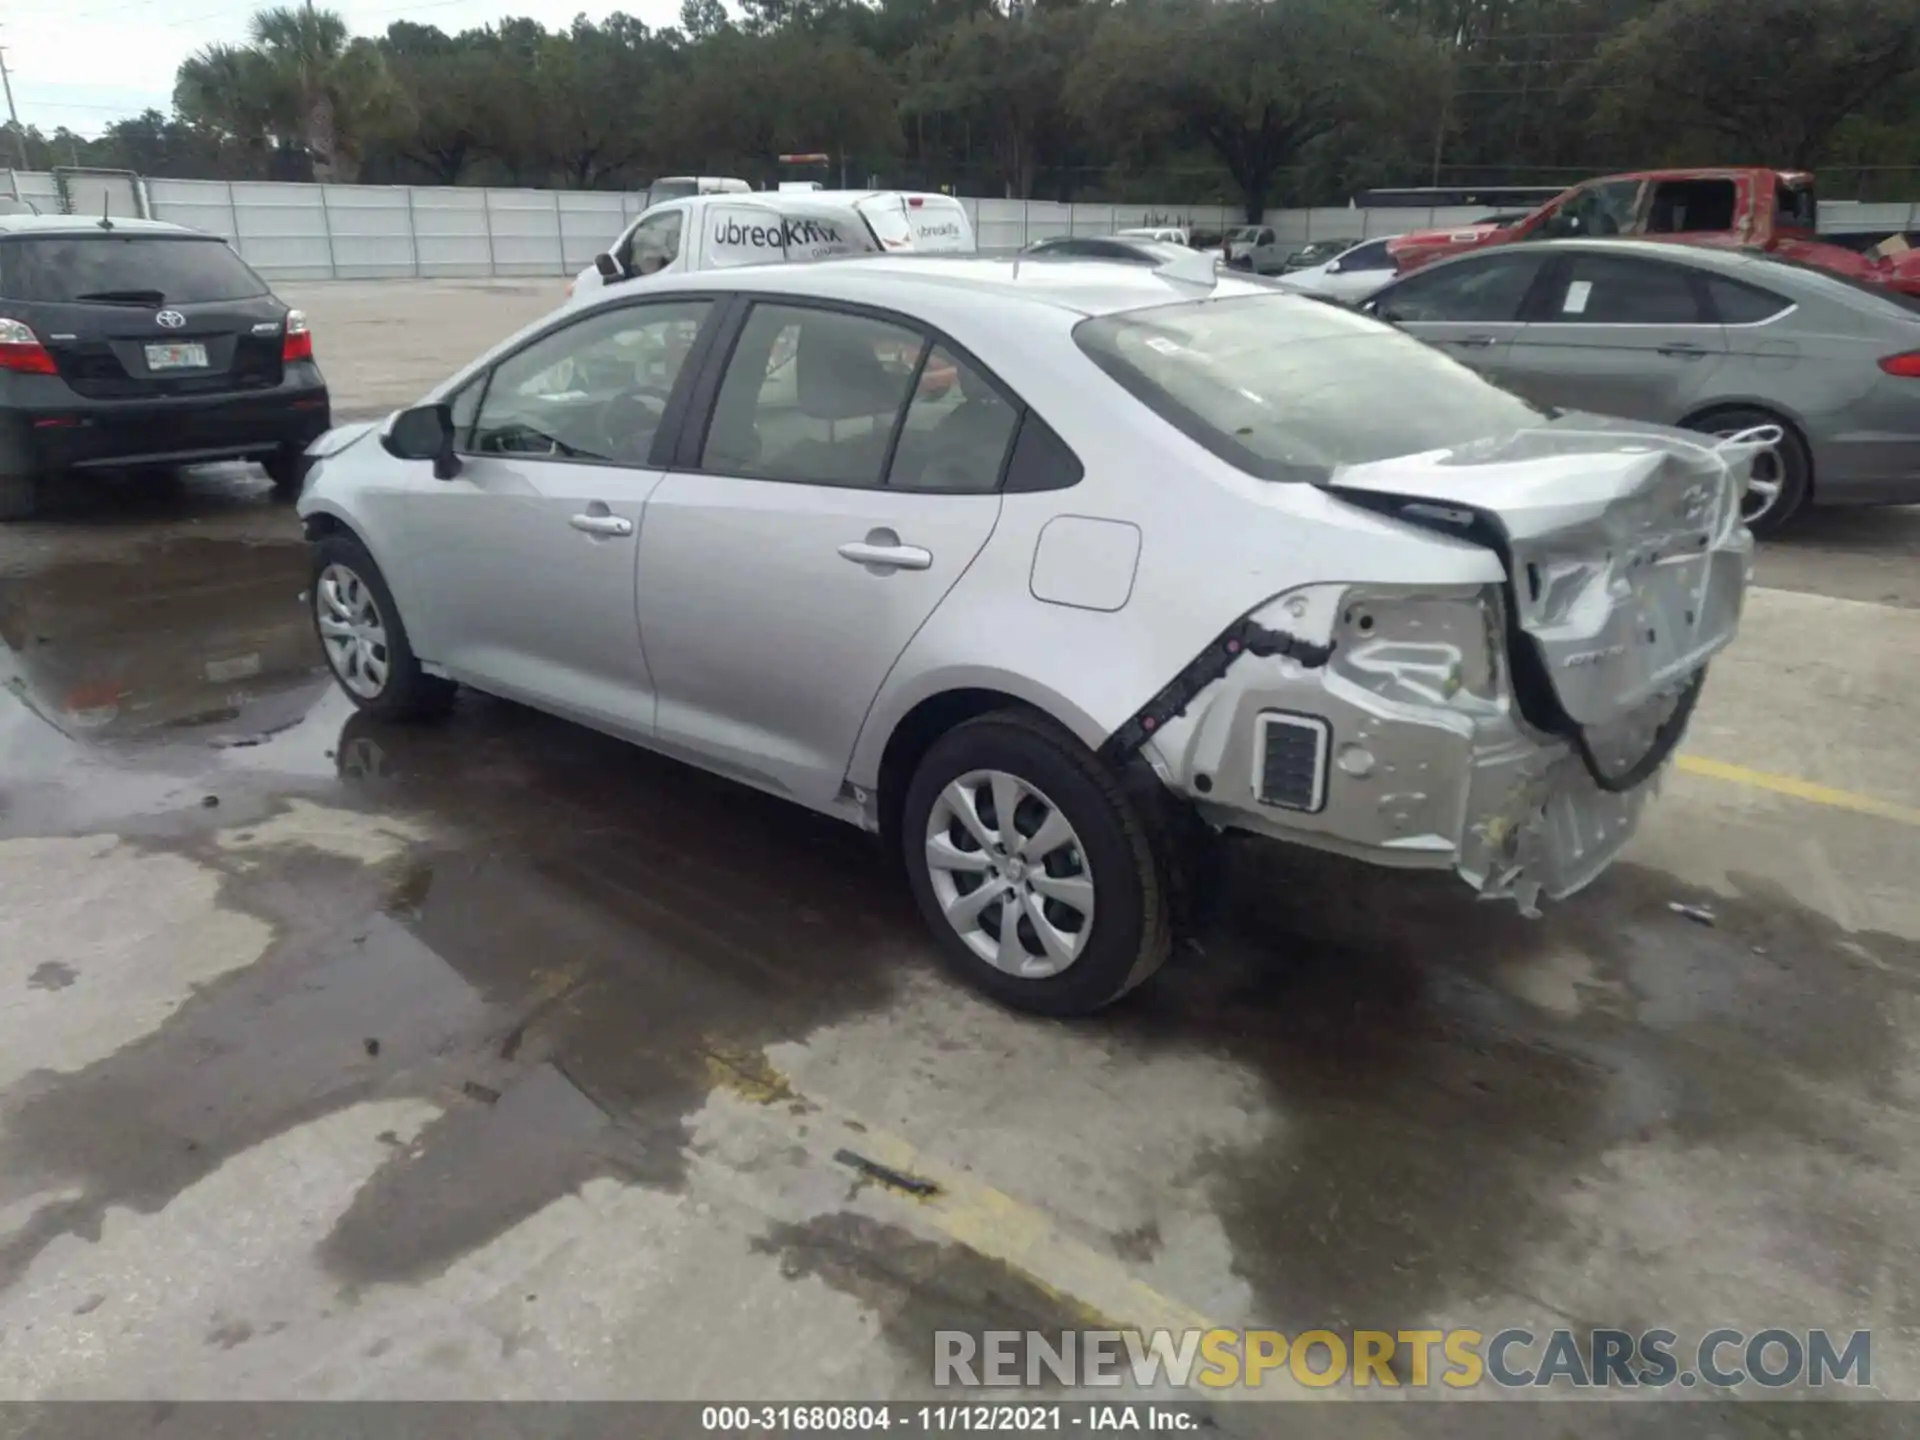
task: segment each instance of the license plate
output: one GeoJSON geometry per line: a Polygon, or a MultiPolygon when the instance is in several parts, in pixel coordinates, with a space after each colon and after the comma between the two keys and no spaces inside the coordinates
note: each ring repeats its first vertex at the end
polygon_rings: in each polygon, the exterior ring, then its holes
{"type": "Polygon", "coordinates": [[[146,361],[150,371],[198,368],[206,368],[209,364],[206,345],[197,343],[147,344],[145,348],[146,361]]]}

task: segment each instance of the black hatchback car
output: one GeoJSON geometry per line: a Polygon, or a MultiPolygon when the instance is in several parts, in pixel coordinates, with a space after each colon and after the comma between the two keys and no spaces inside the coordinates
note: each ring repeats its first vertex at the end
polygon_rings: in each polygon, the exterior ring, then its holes
{"type": "Polygon", "coordinates": [[[222,239],[177,226],[149,221],[0,214],[0,520],[29,518],[50,484],[73,471],[161,469],[216,460],[257,459],[283,494],[298,490],[306,445],[330,427],[329,396],[304,315],[286,306],[222,239]]]}

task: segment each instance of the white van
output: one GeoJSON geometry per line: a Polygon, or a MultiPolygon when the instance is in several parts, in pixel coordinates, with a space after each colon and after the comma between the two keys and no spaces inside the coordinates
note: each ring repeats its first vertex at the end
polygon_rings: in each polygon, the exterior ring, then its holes
{"type": "Polygon", "coordinates": [[[743,179],[728,177],[689,176],[673,176],[656,179],[646,187],[647,206],[651,206],[696,195],[750,193],[753,187],[743,179]]]}
{"type": "Polygon", "coordinates": [[[698,195],[651,207],[634,221],[616,242],[575,278],[568,292],[576,296],[658,274],[728,268],[741,265],[813,260],[865,253],[975,253],[974,229],[963,207],[952,196],[906,192],[817,191],[698,195]]]}

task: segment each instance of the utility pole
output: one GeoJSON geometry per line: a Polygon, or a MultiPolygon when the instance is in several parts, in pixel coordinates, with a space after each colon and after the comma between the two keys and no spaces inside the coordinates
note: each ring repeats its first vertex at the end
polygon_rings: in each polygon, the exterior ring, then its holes
{"type": "Polygon", "coordinates": [[[20,168],[24,170],[30,168],[26,148],[24,131],[21,127],[11,89],[10,78],[6,65],[5,56],[6,47],[0,45],[0,86],[3,86],[12,128],[16,139],[16,144],[19,154],[20,168]]]}

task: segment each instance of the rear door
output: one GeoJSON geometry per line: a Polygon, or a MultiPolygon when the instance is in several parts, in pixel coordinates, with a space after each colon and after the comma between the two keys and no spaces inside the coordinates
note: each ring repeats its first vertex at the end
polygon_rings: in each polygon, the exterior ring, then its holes
{"type": "Polygon", "coordinates": [[[82,397],[106,400],[174,398],[268,389],[280,385],[286,309],[262,281],[223,241],[213,237],[104,229],[73,233],[15,235],[0,242],[0,290],[13,314],[38,332],[67,384],[82,397]]]}
{"type": "Polygon", "coordinates": [[[1539,403],[1668,424],[1682,420],[1726,356],[1726,334],[1714,318],[1701,273],[1686,265],[1643,257],[1577,251],[1561,256],[1528,310],[1528,320],[1513,343],[1508,360],[1510,386],[1539,403]]]}
{"type": "Polygon", "coordinates": [[[731,345],[721,336],[676,466],[648,500],[639,567],[640,628],[659,697],[656,744],[818,809],[837,798],[861,723],[893,663],[984,545],[999,518],[1001,471],[1019,414],[1008,395],[967,360],[903,316],[792,299],[754,301],[731,345]]]}
{"type": "Polygon", "coordinates": [[[1500,248],[1423,269],[1398,281],[1363,304],[1362,308],[1391,322],[1500,383],[1507,382],[1511,345],[1520,331],[1523,308],[1546,272],[1548,257],[1535,250],[1500,248]]]}

